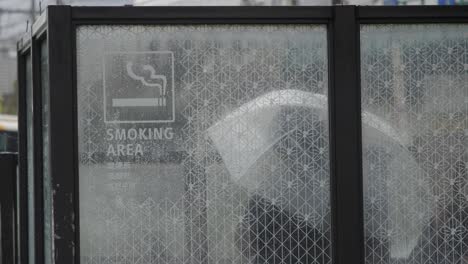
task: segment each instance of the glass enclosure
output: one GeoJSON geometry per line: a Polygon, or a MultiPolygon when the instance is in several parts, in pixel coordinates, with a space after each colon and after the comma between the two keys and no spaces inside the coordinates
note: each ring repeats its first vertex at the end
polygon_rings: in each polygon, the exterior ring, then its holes
{"type": "Polygon", "coordinates": [[[296,25],[201,25],[192,26],[79,26],[77,32],[78,141],[79,152],[80,236],[81,263],[226,263],[331,263],[331,238],[327,93],[328,89],[327,36],[326,26],[296,25]]]}
{"type": "Polygon", "coordinates": [[[307,7],[182,7],[86,7],[50,6],[18,44],[19,72],[19,176],[17,182],[18,216],[16,238],[19,263],[160,264],[468,264],[468,8],[414,7],[389,8],[359,6],[307,7]]]}
{"type": "Polygon", "coordinates": [[[410,263],[414,264],[431,263],[466,263],[468,259],[468,31],[467,25],[430,24],[426,25],[371,25],[361,26],[361,83],[362,87],[364,214],[366,263],[410,263]],[[377,131],[366,129],[365,124],[373,114],[382,120],[381,129],[377,131]]]}

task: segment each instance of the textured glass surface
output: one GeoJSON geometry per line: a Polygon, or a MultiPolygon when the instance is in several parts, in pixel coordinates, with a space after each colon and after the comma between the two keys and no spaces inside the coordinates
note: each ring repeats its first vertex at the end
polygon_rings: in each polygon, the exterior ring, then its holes
{"type": "Polygon", "coordinates": [[[365,241],[366,263],[406,263],[419,264],[432,263],[443,264],[468,263],[468,32],[468,25],[441,24],[437,25],[367,25],[361,27],[361,71],[363,119],[365,123],[370,112],[383,121],[378,133],[363,126],[364,215],[365,223],[365,241]]]}
{"type": "Polygon", "coordinates": [[[49,153],[50,149],[49,140],[49,81],[48,54],[48,49],[47,40],[43,40],[41,44],[40,55],[41,53],[41,76],[42,110],[42,115],[43,159],[43,188],[44,210],[44,255],[45,263],[48,264],[53,263],[52,252],[53,252],[52,245],[52,193],[50,173],[50,157],[49,153]]]}
{"type": "Polygon", "coordinates": [[[331,263],[327,93],[328,82],[326,35],[326,26],[283,26],[249,25],[201,26],[80,26],[77,31],[78,99],[78,138],[80,161],[80,237],[81,263],[309,263],[331,263]]]}
{"type": "Polygon", "coordinates": [[[28,239],[29,247],[28,245],[29,255],[29,263],[35,263],[35,245],[34,241],[35,237],[35,230],[34,217],[35,213],[34,200],[34,141],[33,118],[33,97],[32,64],[31,57],[28,53],[26,56],[26,73],[25,71],[26,79],[26,105],[27,113],[26,111],[27,131],[27,171],[28,209],[28,239]]]}

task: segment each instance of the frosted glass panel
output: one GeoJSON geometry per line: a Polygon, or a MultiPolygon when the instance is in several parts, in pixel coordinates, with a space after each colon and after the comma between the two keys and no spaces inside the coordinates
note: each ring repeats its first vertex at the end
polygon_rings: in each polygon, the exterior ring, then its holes
{"type": "Polygon", "coordinates": [[[361,27],[361,70],[363,125],[363,158],[365,241],[366,263],[410,263],[414,264],[433,263],[441,264],[468,263],[468,25],[441,24],[437,25],[367,25],[361,27]],[[368,122],[380,124],[374,129],[369,129],[368,122]]]}
{"type": "Polygon", "coordinates": [[[80,192],[80,237],[81,263],[331,263],[327,93],[328,85],[326,26],[212,25],[195,26],[80,26],[77,31],[78,128],[80,192]]]}

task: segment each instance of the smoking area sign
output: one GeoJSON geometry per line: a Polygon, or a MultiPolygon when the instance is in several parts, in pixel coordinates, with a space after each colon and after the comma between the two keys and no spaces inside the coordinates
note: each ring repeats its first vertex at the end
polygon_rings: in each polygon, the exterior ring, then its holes
{"type": "Polygon", "coordinates": [[[174,57],[172,52],[168,51],[157,51],[153,52],[142,52],[108,53],[104,55],[103,70],[104,110],[104,119],[105,123],[167,123],[175,121],[174,88],[174,57]]]}

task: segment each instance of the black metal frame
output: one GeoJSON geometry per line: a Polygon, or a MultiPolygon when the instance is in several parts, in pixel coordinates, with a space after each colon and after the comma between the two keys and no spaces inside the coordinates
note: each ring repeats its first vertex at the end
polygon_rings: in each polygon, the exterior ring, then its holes
{"type": "Polygon", "coordinates": [[[43,209],[44,205],[43,190],[43,145],[42,126],[43,122],[42,117],[42,79],[41,72],[42,68],[41,61],[41,44],[46,38],[47,31],[41,31],[40,33],[33,36],[31,47],[32,51],[33,75],[34,112],[34,145],[35,167],[34,191],[35,225],[35,255],[36,263],[43,263],[41,261],[44,257],[44,247],[43,243],[44,235],[43,228],[44,230],[43,209]]]}
{"type": "Polygon", "coordinates": [[[28,263],[28,205],[27,186],[28,182],[27,173],[27,150],[28,146],[27,133],[27,114],[26,81],[27,83],[26,70],[27,65],[26,58],[27,56],[31,56],[31,32],[28,32],[18,43],[17,61],[18,61],[18,108],[18,150],[19,154],[18,156],[19,174],[18,178],[19,200],[17,204],[18,208],[19,227],[25,227],[17,229],[18,263],[28,263]]]}
{"type": "Polygon", "coordinates": [[[19,199],[18,203],[19,211],[19,220],[20,226],[26,227],[17,230],[17,238],[19,250],[17,256],[17,263],[29,263],[30,259],[29,252],[28,222],[30,217],[34,217],[35,235],[34,233],[35,243],[35,263],[43,263],[43,254],[44,250],[43,239],[43,203],[42,146],[42,105],[41,70],[40,59],[41,61],[40,44],[46,39],[47,33],[45,25],[47,18],[46,14],[42,14],[35,23],[29,27],[25,36],[21,38],[17,45],[18,67],[18,87],[19,91],[18,106],[18,136],[20,140],[18,145],[19,155],[18,159],[19,167],[19,199]],[[26,57],[31,55],[33,111],[33,138],[34,158],[33,162],[34,172],[34,216],[28,214],[28,174],[27,170],[28,162],[27,151],[30,144],[27,139],[27,99],[26,84],[27,80],[26,71],[26,57]]]}
{"type": "MultiPolygon", "coordinates": [[[[338,264],[351,263],[364,263],[364,246],[361,147],[360,56],[359,36],[361,24],[468,23],[468,7],[438,6],[410,7],[363,7],[347,6],[325,7],[87,7],[49,6],[46,16],[33,26],[32,43],[46,31],[49,45],[50,111],[50,151],[52,184],[53,190],[55,263],[79,263],[79,213],[77,120],[76,51],[76,28],[82,25],[149,24],[324,24],[328,26],[329,58],[329,92],[331,199],[333,231],[333,262],[338,264]]],[[[24,40],[19,43],[20,123],[20,162],[21,179],[27,179],[25,168],[26,162],[25,128],[24,63],[21,59],[30,46],[24,40]]],[[[22,240],[22,261],[26,249],[22,240]]],[[[42,137],[35,140],[42,143],[42,137]]]]}
{"type": "Polygon", "coordinates": [[[0,186],[0,220],[1,224],[0,235],[1,239],[0,258],[0,263],[9,263],[14,264],[18,263],[17,256],[18,249],[16,240],[17,236],[16,231],[18,230],[17,223],[17,191],[16,187],[17,179],[17,153],[0,153],[0,170],[2,173],[2,183],[0,186]]]}
{"type": "Polygon", "coordinates": [[[356,8],[351,5],[335,9],[334,18],[333,40],[329,45],[333,47],[331,75],[332,84],[330,89],[329,102],[331,143],[330,150],[332,212],[334,233],[333,238],[334,242],[333,254],[335,263],[364,263],[364,249],[362,203],[361,140],[361,106],[360,101],[359,66],[359,32],[356,23],[356,8]]]}

